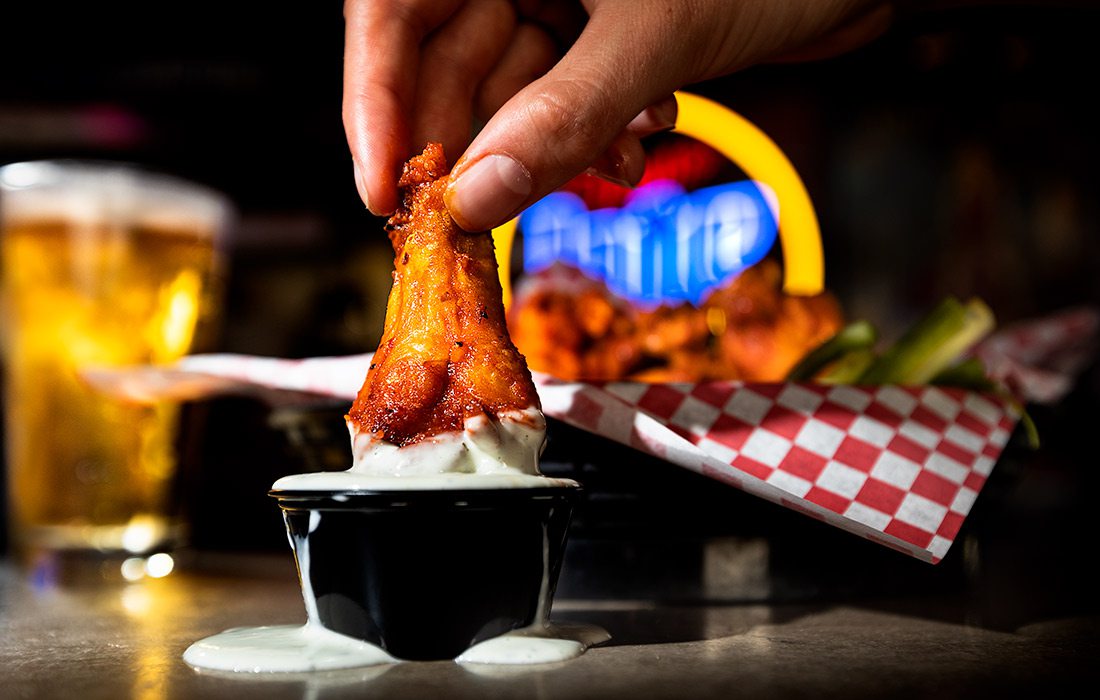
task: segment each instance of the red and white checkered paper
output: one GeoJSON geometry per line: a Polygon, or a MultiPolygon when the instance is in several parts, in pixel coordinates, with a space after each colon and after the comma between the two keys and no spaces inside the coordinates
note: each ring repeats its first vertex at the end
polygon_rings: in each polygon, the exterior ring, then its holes
{"type": "Polygon", "coordinates": [[[1018,417],[1005,400],[961,390],[936,388],[823,386],[797,383],[771,384],[712,382],[697,384],[662,384],[616,383],[599,386],[545,381],[539,387],[547,414],[881,543],[935,563],[945,555],[1007,441],[1018,417]]]}
{"type": "MultiPolygon", "coordinates": [[[[782,383],[704,382],[695,384],[618,382],[614,383],[565,382],[537,372],[535,377],[545,414],[927,561],[938,562],[946,554],[1006,444],[1020,415],[1013,401],[1000,396],[942,387],[867,387],[782,383]]],[[[1100,314],[1085,308],[1000,330],[976,350],[995,378],[1002,380],[1022,401],[1053,402],[1068,391],[1076,374],[1091,357],[1100,314]]],[[[371,356],[285,360],[226,355],[189,356],[173,372],[183,376],[218,378],[217,391],[259,386],[353,399],[364,377],[371,356]]]]}

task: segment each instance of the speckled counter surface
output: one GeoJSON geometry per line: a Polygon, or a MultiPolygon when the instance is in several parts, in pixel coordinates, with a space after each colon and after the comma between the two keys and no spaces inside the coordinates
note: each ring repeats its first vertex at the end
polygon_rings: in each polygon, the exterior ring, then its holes
{"type": "Polygon", "coordinates": [[[270,677],[196,672],[180,659],[185,648],[198,638],[235,626],[299,623],[305,619],[290,557],[271,557],[185,562],[168,578],[131,583],[89,575],[51,584],[35,583],[9,563],[3,565],[0,591],[0,695],[5,698],[315,698],[362,697],[413,698],[601,698],[858,697],[1045,697],[1100,678],[1100,619],[1084,615],[1032,622],[1016,629],[996,630],[966,622],[966,610],[948,596],[821,604],[660,605],[634,601],[558,600],[554,619],[592,622],[610,629],[614,640],[573,661],[549,666],[520,668],[460,666],[451,662],[409,663],[347,671],[270,677]]]}
{"type": "MultiPolygon", "coordinates": [[[[231,627],[301,623],[306,618],[291,556],[282,537],[277,510],[258,485],[232,497],[238,500],[255,491],[255,510],[203,508],[200,513],[232,512],[235,518],[212,529],[222,541],[255,518],[276,546],[247,554],[226,554],[198,544],[176,553],[177,569],[167,578],[126,583],[117,562],[27,573],[0,557],[0,699],[45,698],[164,700],[182,698],[477,698],[854,698],[1092,697],[1100,683],[1100,597],[1093,565],[1100,529],[1095,500],[1100,488],[1094,448],[1096,416],[1100,415],[1100,369],[1086,392],[1055,410],[1036,413],[1045,445],[1038,451],[1016,448],[1003,455],[948,556],[934,567],[734,490],[694,482],[671,466],[651,465],[649,493],[635,488],[645,466],[619,452],[617,470],[583,471],[586,489],[603,495],[575,518],[551,619],[594,623],[608,629],[614,638],[577,659],[553,666],[518,668],[460,666],[452,662],[408,663],[342,672],[263,677],[195,672],[180,657],[191,642],[231,627]]],[[[454,581],[440,581],[441,592],[463,585],[459,571],[454,581]]]]}

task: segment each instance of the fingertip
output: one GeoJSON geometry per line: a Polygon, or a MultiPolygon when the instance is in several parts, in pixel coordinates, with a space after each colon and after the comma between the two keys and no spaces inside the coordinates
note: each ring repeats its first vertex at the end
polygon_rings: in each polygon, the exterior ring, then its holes
{"type": "Polygon", "coordinates": [[[354,180],[360,197],[367,209],[376,214],[372,206],[368,188],[361,169],[358,162],[353,160],[354,180]]]}
{"type": "Polygon", "coordinates": [[[396,113],[392,105],[383,101],[369,108],[360,100],[346,100],[344,115],[345,130],[352,159],[354,180],[360,197],[367,209],[377,216],[386,216],[396,210],[396,184],[402,156],[399,149],[406,141],[402,124],[392,116],[396,113]],[[365,116],[368,112],[377,115],[372,121],[365,116]]]}
{"type": "Polygon", "coordinates": [[[396,182],[372,182],[366,173],[366,169],[361,166],[358,160],[353,161],[355,184],[361,199],[368,210],[376,216],[390,216],[396,209],[396,182]]]}
{"type": "Polygon", "coordinates": [[[670,95],[665,98],[650,105],[636,116],[628,125],[626,129],[641,137],[673,129],[675,127],[678,116],[678,104],[674,95],[670,95]]]}
{"type": "Polygon", "coordinates": [[[444,200],[453,218],[464,230],[474,232],[488,230],[506,221],[519,211],[532,193],[533,183],[531,174],[525,166],[513,157],[505,154],[489,154],[471,163],[460,162],[453,173],[444,194],[444,200]]]}
{"type": "Polygon", "coordinates": [[[638,136],[630,131],[623,131],[613,140],[611,144],[589,167],[586,172],[618,185],[633,187],[639,183],[644,175],[645,167],[645,152],[638,136]]]}

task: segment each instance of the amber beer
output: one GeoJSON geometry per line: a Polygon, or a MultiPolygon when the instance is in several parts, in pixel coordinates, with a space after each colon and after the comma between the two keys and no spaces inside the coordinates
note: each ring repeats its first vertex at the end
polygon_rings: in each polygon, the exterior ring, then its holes
{"type": "Polygon", "coordinates": [[[211,320],[216,307],[219,231],[225,222],[225,207],[214,195],[165,178],[153,181],[126,169],[113,169],[98,181],[94,166],[76,176],[63,170],[52,174],[56,181],[36,187],[29,171],[12,175],[12,165],[0,171],[2,340],[5,375],[4,400],[8,502],[12,534],[19,549],[91,549],[145,552],[177,542],[181,531],[171,504],[176,465],[177,405],[170,403],[139,404],[113,399],[89,387],[81,378],[81,368],[169,363],[189,352],[203,323],[211,320]]]}

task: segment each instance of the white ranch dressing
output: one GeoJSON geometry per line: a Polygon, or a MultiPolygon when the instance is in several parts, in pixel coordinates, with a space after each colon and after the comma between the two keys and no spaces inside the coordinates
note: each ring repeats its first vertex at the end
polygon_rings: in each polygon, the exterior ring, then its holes
{"type": "MultiPolygon", "coordinates": [[[[185,651],[183,658],[189,664],[198,668],[226,671],[261,673],[283,673],[342,669],[397,662],[394,658],[376,645],[329,630],[321,624],[310,576],[310,552],[307,538],[302,537],[291,544],[296,556],[307,617],[305,626],[286,625],[231,629],[196,642],[185,651]]],[[[321,522],[320,511],[311,511],[307,532],[312,533],[321,522]]]]}
{"type": "Polygon", "coordinates": [[[546,424],[544,415],[539,409],[532,407],[523,410],[509,411],[496,416],[481,414],[466,419],[461,432],[451,432],[426,438],[410,445],[399,447],[367,432],[361,432],[349,421],[348,426],[352,441],[353,463],[350,471],[377,476],[407,476],[455,473],[539,475],[538,461],[545,444],[546,424]]]}
{"type": "Polygon", "coordinates": [[[308,623],[304,625],[285,625],[230,629],[192,644],[185,652],[183,659],[195,668],[225,671],[259,673],[282,673],[333,670],[392,663],[396,660],[377,646],[329,630],[316,624],[308,623]]]}
{"type": "MultiPolygon", "coordinates": [[[[394,663],[399,661],[377,646],[327,629],[321,625],[309,575],[310,555],[307,538],[299,538],[295,546],[308,622],[303,626],[286,625],[231,629],[192,644],[184,654],[184,661],[197,668],[224,671],[260,673],[283,673],[330,670],[394,663]]],[[[512,631],[472,646],[454,660],[460,664],[505,665],[545,664],[565,661],[581,655],[587,648],[610,639],[606,630],[590,625],[561,625],[548,623],[549,585],[549,543],[545,525],[543,531],[543,572],[535,621],[528,627],[512,631]]],[[[320,524],[320,511],[311,511],[308,531],[312,532],[320,524]]]]}
{"type": "Polygon", "coordinates": [[[349,421],[353,458],[352,468],[342,472],[320,472],[292,475],[277,480],[272,488],[276,490],[305,491],[500,489],[576,486],[575,481],[547,478],[539,472],[538,461],[545,444],[546,423],[543,414],[535,407],[491,417],[483,414],[466,419],[462,431],[443,433],[401,448],[370,433],[361,432],[349,421]]]}
{"type": "Polygon", "coordinates": [[[538,461],[545,443],[546,422],[538,408],[531,407],[520,411],[512,411],[493,418],[483,415],[466,420],[462,431],[444,433],[401,448],[368,433],[360,433],[352,423],[348,423],[352,443],[353,463],[349,470],[338,472],[319,472],[291,475],[279,479],[271,486],[274,490],[297,491],[377,491],[422,490],[507,489],[575,487],[579,484],[572,480],[546,477],[538,470],[538,461]]]}
{"type": "Polygon", "coordinates": [[[274,483],[272,489],[287,491],[333,491],[337,492],[372,491],[418,491],[511,489],[573,487],[578,485],[576,481],[542,476],[515,474],[477,474],[457,473],[409,476],[371,476],[348,471],[336,472],[318,472],[292,475],[281,478],[274,483]]]}
{"type": "MultiPolygon", "coordinates": [[[[495,489],[576,487],[575,480],[546,478],[538,471],[538,460],[545,442],[545,420],[539,409],[531,408],[490,419],[484,415],[466,421],[462,433],[446,433],[400,449],[371,435],[357,433],[350,424],[354,462],[348,471],[307,473],[282,477],[271,487],[276,490],[354,491],[495,489]]],[[[231,629],[190,645],[183,659],[196,668],[259,673],[277,673],[330,670],[399,662],[376,645],[328,630],[321,625],[310,577],[310,553],[306,538],[291,543],[296,554],[307,617],[307,624],[231,629]]],[[[588,647],[610,639],[607,632],[595,626],[550,624],[547,619],[549,604],[549,544],[545,524],[543,528],[543,576],[534,624],[476,644],[455,659],[458,663],[480,665],[547,664],[579,657],[588,647]]],[[[321,511],[310,511],[309,533],[320,524],[321,511]]]]}
{"type": "Polygon", "coordinates": [[[503,665],[532,665],[562,662],[579,656],[590,647],[606,641],[611,637],[605,630],[593,625],[564,625],[546,623],[513,631],[479,643],[462,653],[455,661],[462,664],[503,665]]]}
{"type": "Polygon", "coordinates": [[[535,620],[528,627],[512,631],[481,642],[469,648],[454,660],[460,664],[516,665],[553,663],[569,660],[582,654],[588,647],[608,640],[611,636],[601,628],[590,625],[558,625],[548,623],[549,584],[550,572],[548,531],[543,525],[543,572],[535,620]]]}

